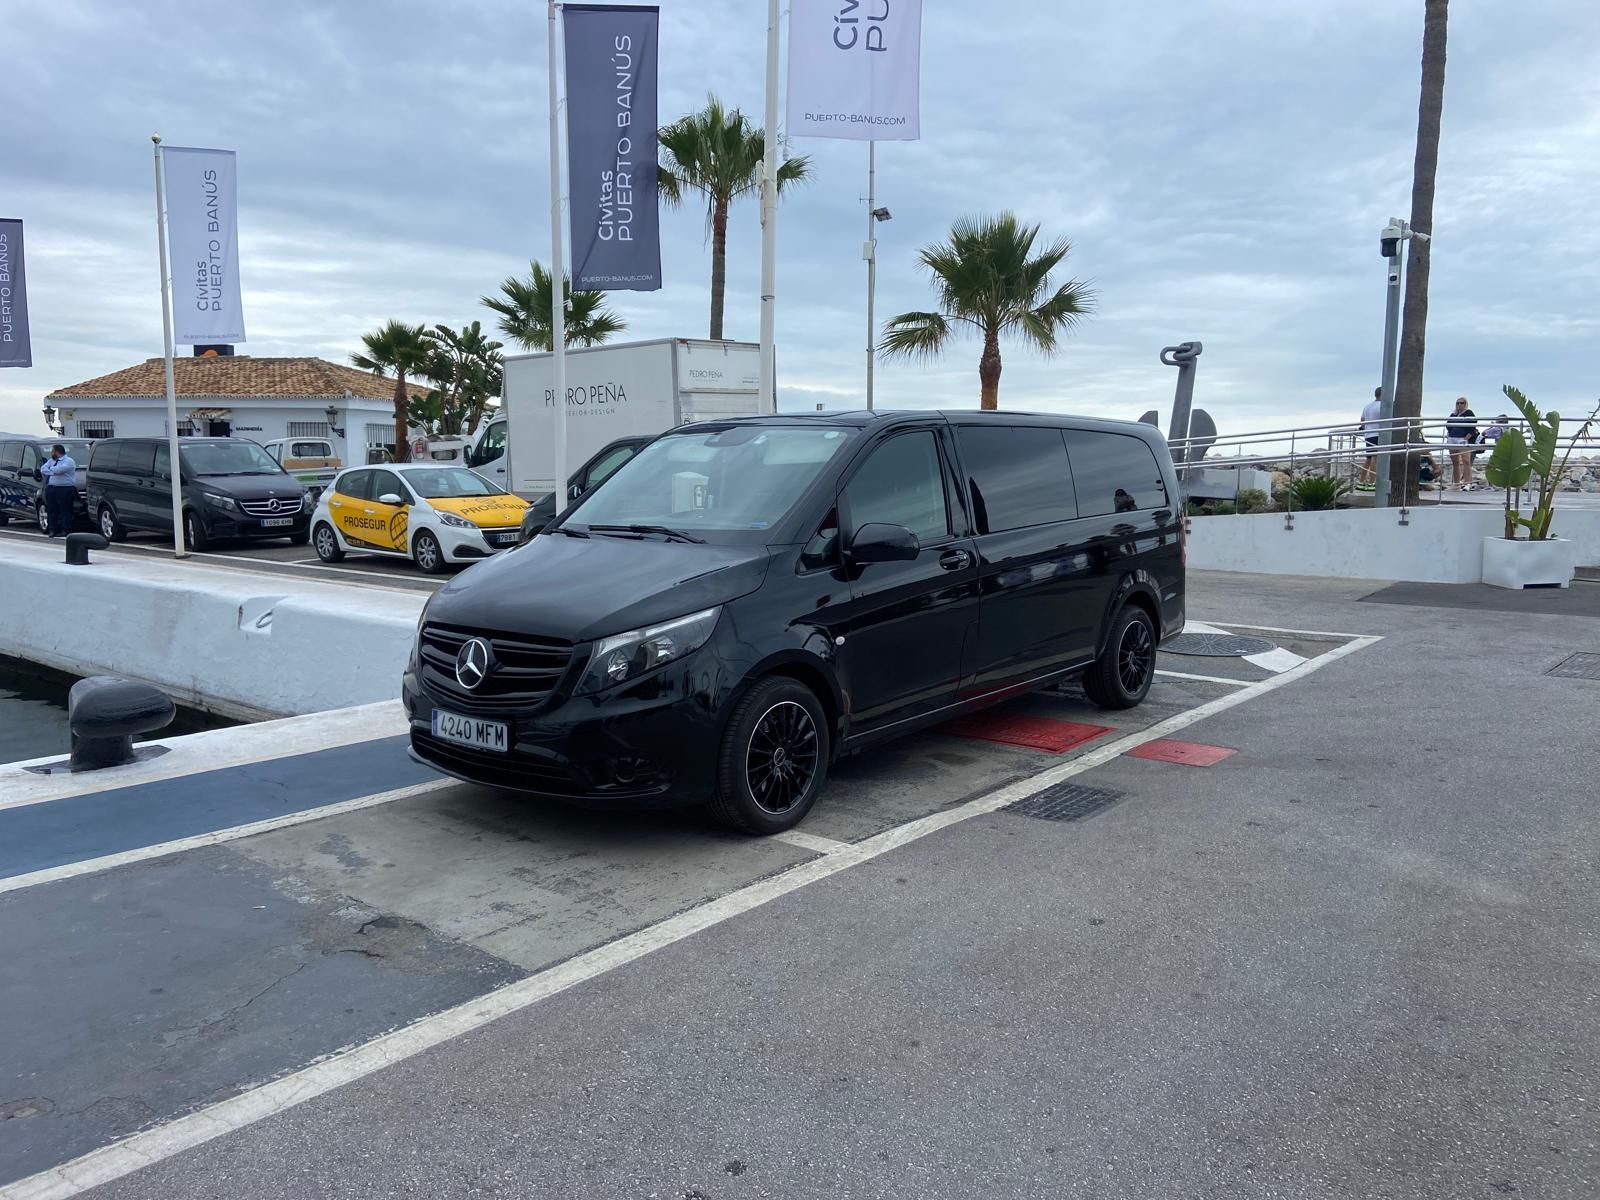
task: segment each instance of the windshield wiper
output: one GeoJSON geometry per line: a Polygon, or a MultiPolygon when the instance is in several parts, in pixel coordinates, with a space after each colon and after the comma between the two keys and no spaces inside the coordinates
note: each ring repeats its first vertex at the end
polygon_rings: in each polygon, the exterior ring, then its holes
{"type": "Polygon", "coordinates": [[[661,525],[651,524],[629,524],[625,525],[593,524],[587,528],[594,531],[602,531],[627,532],[641,535],[652,534],[660,535],[670,541],[678,541],[696,544],[705,544],[705,539],[686,532],[661,525]]]}
{"type": "Polygon", "coordinates": [[[563,534],[570,537],[584,539],[590,539],[590,534],[587,529],[579,526],[548,526],[540,532],[551,534],[563,534]]]}

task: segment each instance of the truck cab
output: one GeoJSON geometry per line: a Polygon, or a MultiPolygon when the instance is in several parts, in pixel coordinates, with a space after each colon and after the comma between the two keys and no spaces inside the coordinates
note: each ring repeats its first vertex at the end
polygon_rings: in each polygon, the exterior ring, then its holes
{"type": "Polygon", "coordinates": [[[343,464],[330,440],[316,437],[275,439],[264,444],[263,448],[274,461],[308,490],[311,500],[315,500],[333,479],[343,464]]]}

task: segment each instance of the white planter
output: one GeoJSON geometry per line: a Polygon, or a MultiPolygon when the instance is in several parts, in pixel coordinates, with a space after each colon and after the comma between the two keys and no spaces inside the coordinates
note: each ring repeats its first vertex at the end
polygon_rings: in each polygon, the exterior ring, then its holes
{"type": "Polygon", "coordinates": [[[1520,589],[1532,586],[1551,586],[1568,587],[1575,574],[1575,544],[1566,539],[1554,538],[1538,541],[1521,539],[1509,540],[1502,537],[1486,537],[1483,543],[1483,582],[1503,588],[1520,589]]]}

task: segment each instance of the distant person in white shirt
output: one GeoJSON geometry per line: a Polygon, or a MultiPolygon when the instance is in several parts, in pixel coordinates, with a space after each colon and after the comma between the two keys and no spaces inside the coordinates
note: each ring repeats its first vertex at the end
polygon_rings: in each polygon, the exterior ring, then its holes
{"type": "Polygon", "coordinates": [[[1381,386],[1374,391],[1374,398],[1363,408],[1361,416],[1361,433],[1369,450],[1357,486],[1364,490],[1374,489],[1376,479],[1376,456],[1373,452],[1379,442],[1381,434],[1382,390],[1381,386]]]}
{"type": "Polygon", "coordinates": [[[48,535],[53,538],[67,536],[71,531],[77,494],[77,468],[74,460],[67,454],[63,445],[55,444],[51,450],[50,456],[39,468],[45,484],[45,502],[48,521],[48,535]]]}

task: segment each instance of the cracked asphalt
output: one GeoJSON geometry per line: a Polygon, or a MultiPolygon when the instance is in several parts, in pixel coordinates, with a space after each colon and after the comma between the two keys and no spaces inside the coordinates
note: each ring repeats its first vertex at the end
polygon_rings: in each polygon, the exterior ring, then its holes
{"type": "MultiPolygon", "coordinates": [[[[1179,736],[1237,751],[1208,769],[1118,757],[1073,778],[1118,800],[1084,821],[1044,821],[1004,811],[976,817],[793,892],[371,1075],[93,1190],[103,1200],[601,1196],[725,1200],[743,1197],[1094,1198],[1591,1198],[1600,1193],[1600,838],[1586,733],[1600,725],[1600,683],[1544,674],[1574,651],[1600,651],[1600,584],[1555,612],[1487,607],[1479,596],[1390,597],[1374,584],[1194,574],[1194,616],[1203,620],[1382,634],[1384,641],[1185,729],[1179,736]]],[[[454,792],[249,839],[87,885],[66,904],[57,884],[1,898],[0,1019],[17,1040],[0,1052],[0,1163],[57,1161],[98,1135],[193,1107],[206,1082],[274,1071],[568,957],[621,923],[647,924],[808,858],[792,845],[742,842],[677,822],[606,823],[527,812],[454,792]],[[18,1044],[47,1046],[36,1078],[11,1075],[18,1044]],[[67,981],[29,1008],[13,1002],[43,978],[67,981]],[[170,1069],[187,1081],[178,1098],[160,1085],[170,1069]]],[[[945,740],[851,766],[813,832],[852,841],[1040,769],[1036,755],[945,740]]],[[[1195,673],[1225,674],[1237,665],[1187,660],[1195,673]]],[[[1169,712],[1224,691],[1199,685],[1169,712]]]]}

